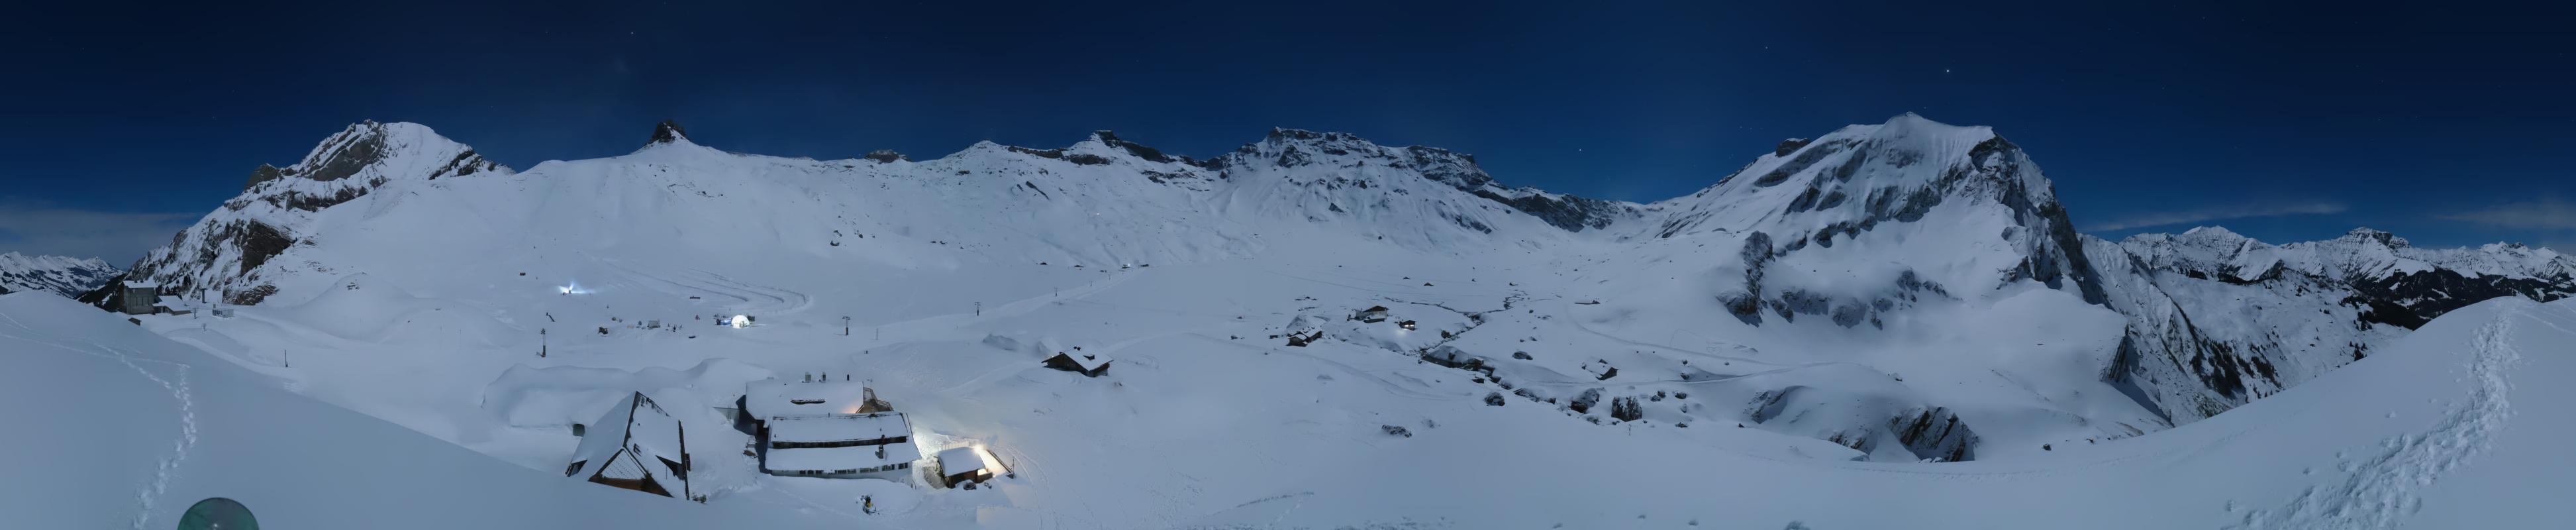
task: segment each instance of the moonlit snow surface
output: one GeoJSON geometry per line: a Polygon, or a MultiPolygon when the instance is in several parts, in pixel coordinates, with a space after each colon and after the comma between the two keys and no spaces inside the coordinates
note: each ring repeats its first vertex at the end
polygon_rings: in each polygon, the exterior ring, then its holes
{"type": "MultiPolygon", "coordinates": [[[[281,252],[261,257],[195,232],[156,255],[160,282],[271,295],[224,316],[114,315],[46,293],[0,294],[1,459],[0,515],[33,528],[166,528],[193,501],[227,496],[280,528],[1744,528],[2527,528],[2567,518],[2569,414],[2576,303],[2497,298],[2452,311],[2415,330],[2353,326],[2353,313],[2298,289],[2098,272],[2133,266],[2118,244],[2072,236],[2035,166],[1984,128],[1951,127],[1910,115],[1817,138],[1814,156],[1769,153],[1704,193],[1651,204],[1589,202],[1491,183],[1463,155],[1286,129],[1213,163],[1151,153],[1101,134],[1059,151],[979,144],[940,159],[807,160],[727,153],[675,136],[626,156],[415,179],[471,152],[414,124],[380,124],[405,151],[355,174],[392,176],[342,203],[305,211],[251,199],[200,226],[256,221],[295,234],[281,252]],[[722,414],[754,381],[861,380],[908,417],[921,453],[980,446],[1012,474],[967,491],[885,481],[763,476],[722,414]],[[578,424],[642,390],[684,423],[703,505],[565,478],[578,424]],[[2205,337],[2278,345],[2276,374],[2252,391],[2220,392],[2185,374],[2122,388],[2103,377],[2139,323],[2187,311],[2205,337]],[[1057,352],[1111,359],[1099,378],[1042,367],[1057,352]],[[1390,309],[1384,323],[1350,318],[1372,305],[1390,309]]],[[[2526,270],[2560,257],[2367,260],[2283,246],[2277,261],[2526,270]]],[[[331,191],[350,184],[289,180],[263,186],[331,191]]]]}

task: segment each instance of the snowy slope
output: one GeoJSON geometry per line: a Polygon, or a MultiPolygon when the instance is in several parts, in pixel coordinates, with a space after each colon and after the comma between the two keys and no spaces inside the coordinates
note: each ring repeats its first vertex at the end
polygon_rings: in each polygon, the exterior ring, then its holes
{"type": "Polygon", "coordinates": [[[104,285],[122,271],[98,258],[82,259],[59,256],[27,256],[17,252],[0,253],[0,294],[22,291],[36,291],[49,292],[69,298],[75,298],[104,285]]]}
{"type": "Polygon", "coordinates": [[[1461,420],[1411,441],[1424,444],[1371,459],[1364,465],[1405,472],[1324,478],[1292,494],[1243,505],[1208,519],[1213,528],[1280,528],[1405,523],[1436,527],[2021,528],[2495,528],[2548,526],[2576,512],[2551,496],[2576,484],[2560,442],[2576,431],[2576,417],[2553,405],[2575,396],[2556,382],[2576,366],[2561,344],[2576,334],[2576,303],[2498,299],[2446,315],[2378,355],[2210,420],[2131,439],[2060,445],[2046,455],[2020,461],[1925,465],[1819,462],[1705,447],[1641,431],[1630,437],[1592,438],[1582,431],[1519,431],[1461,420]],[[1555,465],[1597,459],[1610,465],[1555,465]]]}
{"type": "Polygon", "coordinates": [[[0,508],[13,528],[171,528],[188,505],[206,497],[228,497],[246,504],[266,528],[725,528],[844,528],[847,524],[775,505],[801,502],[782,490],[762,492],[761,501],[702,506],[565,479],[562,475],[511,465],[410,430],[285,391],[277,379],[248,372],[225,361],[56,296],[21,293],[0,296],[0,398],[17,405],[0,414],[13,428],[0,430],[0,469],[9,469],[10,480],[0,481],[0,508]]]}
{"type": "MultiPolygon", "coordinates": [[[[84,437],[36,428],[0,430],[0,462],[16,472],[0,491],[0,508],[21,524],[45,528],[164,528],[194,499],[219,495],[243,501],[270,526],[404,528],[505,527],[812,528],[860,525],[924,528],[1706,527],[1779,528],[2532,528],[2576,514],[2552,496],[2576,485],[2560,443],[2576,432],[2576,419],[2549,405],[2576,399],[2559,381],[2576,374],[2576,362],[2555,346],[2576,339],[2576,302],[2490,301],[2448,314],[2372,357],[2217,418],[2142,437],[2069,444],[2023,459],[1942,464],[1843,462],[1813,453],[1835,446],[1735,428],[1532,429],[1552,411],[1415,394],[1382,378],[1407,373],[1390,365],[1338,365],[1298,353],[1122,356],[1122,362],[1145,360],[1124,389],[1059,372],[1035,370],[939,400],[911,397],[920,415],[947,418],[976,409],[1034,407],[984,433],[1020,473],[983,490],[850,489],[865,481],[781,479],[701,505],[593,485],[494,461],[401,428],[285,392],[280,382],[52,296],[0,295],[0,398],[49,406],[10,407],[11,425],[77,425],[84,437]],[[1389,420],[1344,416],[1360,409],[1438,416],[1405,438],[1334,431],[1389,420]],[[1160,376],[1220,365],[1270,367],[1222,380],[1160,376]],[[1279,399],[1271,385],[1299,380],[1319,387],[1312,404],[1279,399]],[[863,515],[842,496],[872,494],[884,511],[863,515]]],[[[995,355],[973,350],[876,352],[898,367],[937,368],[995,355]]],[[[1170,352],[1216,340],[1138,341],[1170,352]]]]}

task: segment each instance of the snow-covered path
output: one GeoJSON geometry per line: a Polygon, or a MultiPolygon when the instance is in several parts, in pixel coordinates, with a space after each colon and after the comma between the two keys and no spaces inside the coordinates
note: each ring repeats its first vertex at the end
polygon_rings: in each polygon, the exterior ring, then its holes
{"type": "Polygon", "coordinates": [[[2275,507],[2246,509],[2243,520],[2229,527],[2246,529],[2315,528],[2385,529],[2399,527],[2423,508],[2421,492],[2455,469],[2472,463],[2490,448],[2501,431],[2510,428],[2516,410],[2510,397],[2516,384],[2511,374],[2524,358],[2515,336],[2518,326],[2533,322],[2567,334],[2576,323],[2576,308],[2565,304],[2541,306],[2523,301],[2509,301],[2497,316],[2477,329],[2467,346],[2465,374],[2459,378],[2469,385],[2467,393],[2444,411],[2439,422],[2428,429],[2385,437],[2377,446],[2336,452],[2341,478],[2304,489],[2296,498],[2275,507]]]}
{"type": "Polygon", "coordinates": [[[136,507],[131,527],[138,530],[149,528],[154,514],[166,491],[198,440],[198,431],[194,400],[190,390],[189,364],[153,359],[138,359],[115,347],[94,342],[80,341],[78,347],[57,342],[33,338],[42,335],[36,330],[1,312],[0,319],[17,328],[17,332],[0,331],[0,337],[49,346],[64,351],[114,360],[162,388],[167,393],[177,408],[179,434],[173,440],[168,454],[159,458],[154,475],[135,489],[136,507]],[[170,372],[166,379],[139,363],[149,363],[163,367],[170,372]]]}

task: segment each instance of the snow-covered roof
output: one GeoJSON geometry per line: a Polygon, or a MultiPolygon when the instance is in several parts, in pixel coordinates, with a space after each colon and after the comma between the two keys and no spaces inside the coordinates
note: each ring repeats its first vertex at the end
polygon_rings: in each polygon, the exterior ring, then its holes
{"type": "Polygon", "coordinates": [[[157,288],[160,286],[158,282],[148,281],[128,281],[123,284],[126,288],[157,288]]]}
{"type": "Polygon", "coordinates": [[[988,466],[983,457],[981,452],[970,446],[961,446],[940,451],[935,455],[940,464],[942,473],[952,475],[984,468],[988,466]]]}
{"type": "Polygon", "coordinates": [[[1099,354],[1064,352],[1058,352],[1057,356],[1068,358],[1083,370],[1096,370],[1109,364],[1113,359],[1108,356],[1099,354]]]}
{"type": "Polygon", "coordinates": [[[651,398],[638,391],[621,400],[588,429],[570,460],[583,465],[571,471],[570,476],[583,477],[595,472],[614,479],[640,479],[653,472],[654,458],[681,461],[679,422],[651,398]],[[622,453],[620,449],[634,449],[622,453]]]}
{"type": "Polygon", "coordinates": [[[851,471],[919,460],[922,456],[916,444],[910,441],[897,443],[823,448],[770,449],[767,453],[765,467],[773,471],[851,471]]]}
{"type": "Polygon", "coordinates": [[[905,416],[898,412],[877,412],[867,414],[816,416],[792,416],[775,418],[769,424],[770,440],[774,442],[824,442],[877,440],[911,436],[911,429],[905,416]]]}
{"type": "Polygon", "coordinates": [[[748,412],[763,420],[774,417],[857,413],[864,403],[865,382],[837,380],[814,382],[787,380],[771,380],[750,384],[745,404],[748,412]]]}

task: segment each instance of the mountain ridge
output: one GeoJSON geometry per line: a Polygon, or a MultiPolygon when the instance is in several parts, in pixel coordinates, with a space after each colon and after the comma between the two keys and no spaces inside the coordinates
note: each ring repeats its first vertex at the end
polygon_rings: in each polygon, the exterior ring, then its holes
{"type": "MultiPolygon", "coordinates": [[[[821,160],[733,153],[694,143],[678,123],[664,121],[635,153],[601,159],[547,162],[516,172],[416,124],[361,122],[326,140],[297,165],[255,170],[248,190],[135,264],[132,275],[161,282],[174,293],[211,291],[230,304],[259,304],[282,292],[306,297],[351,271],[482,253],[535,266],[566,267],[644,246],[683,246],[716,256],[782,256],[913,269],[992,263],[1087,265],[1099,270],[1250,258],[1305,238],[1455,257],[1496,253],[1599,255],[1636,270],[1579,289],[1709,307],[1733,317],[1724,322],[1685,322],[1673,331],[1741,328],[1747,333],[1901,334],[1938,312],[2023,311],[2047,290],[2125,319],[2116,341],[2072,361],[2155,417],[2093,411],[2100,423],[2151,429],[2208,417],[2334,368],[2466,301],[2425,292],[2490,292],[2550,300],[2576,291],[2563,257],[2545,249],[2413,250],[2393,235],[2356,232],[2347,243],[2265,246],[2225,239],[2217,229],[2186,239],[2107,241],[2079,233],[2032,157],[1988,128],[1948,126],[1911,113],[1781,145],[1696,193],[1650,203],[1603,200],[1502,185],[1464,153],[1423,146],[1389,147],[1346,133],[1275,128],[1262,139],[1208,159],[1174,155],[1099,130],[1064,148],[1037,149],[982,142],[928,161],[880,150],[858,158],[821,160]],[[2497,283],[2481,272],[2511,266],[2543,275],[2497,283]]],[[[1977,424],[1994,414],[1928,388],[1884,391],[1906,406],[1852,412],[1872,419],[1855,423],[1764,425],[1835,440],[1861,450],[1902,446],[1917,453],[1967,457],[1976,435],[1900,441],[1885,418],[1977,424]]],[[[1838,398],[1789,392],[1803,376],[1781,376],[1780,387],[1745,394],[1771,408],[1821,406],[1838,398]]],[[[1613,298],[1607,310],[1656,312],[1658,306],[1613,298]]],[[[1504,366],[1519,359],[1471,351],[1504,366]]]]}
{"type": "Polygon", "coordinates": [[[76,298],[87,292],[103,286],[123,272],[101,258],[78,258],[48,255],[30,256],[14,251],[0,253],[0,294],[21,291],[38,291],[49,292],[69,298],[76,298]]]}

